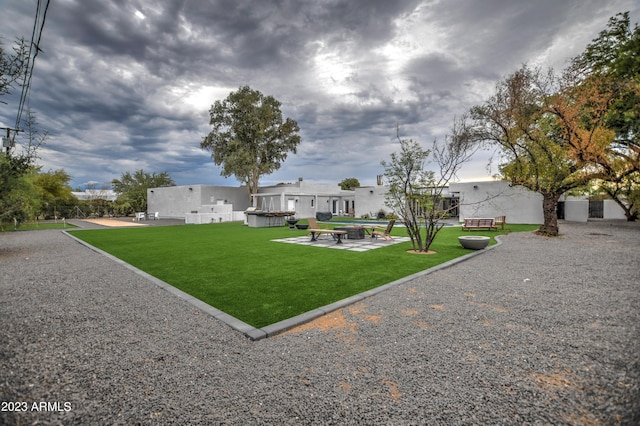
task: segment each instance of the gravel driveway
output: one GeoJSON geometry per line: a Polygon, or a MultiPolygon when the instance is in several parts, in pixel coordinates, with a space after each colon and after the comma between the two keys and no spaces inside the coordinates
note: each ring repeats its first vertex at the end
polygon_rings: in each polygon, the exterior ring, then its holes
{"type": "Polygon", "coordinates": [[[561,224],[562,236],[551,240],[526,232],[503,237],[503,244],[457,265],[423,276],[270,339],[252,341],[135,273],[54,230],[0,234],[0,424],[278,424],[393,424],[640,424],[640,227],[616,223],[561,224]]]}

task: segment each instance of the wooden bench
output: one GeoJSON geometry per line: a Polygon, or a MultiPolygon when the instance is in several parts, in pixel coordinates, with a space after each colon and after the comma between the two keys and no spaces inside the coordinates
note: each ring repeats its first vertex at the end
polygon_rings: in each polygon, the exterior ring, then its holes
{"type": "Polygon", "coordinates": [[[497,226],[495,224],[495,219],[491,218],[465,218],[462,227],[463,230],[480,229],[497,230],[497,226]]]}
{"type": "Polygon", "coordinates": [[[336,244],[341,244],[342,242],[341,240],[342,236],[347,234],[347,230],[341,230],[325,229],[318,228],[314,229],[309,229],[311,236],[311,241],[317,241],[317,237],[322,234],[327,234],[331,235],[334,239],[338,239],[336,244]]]}

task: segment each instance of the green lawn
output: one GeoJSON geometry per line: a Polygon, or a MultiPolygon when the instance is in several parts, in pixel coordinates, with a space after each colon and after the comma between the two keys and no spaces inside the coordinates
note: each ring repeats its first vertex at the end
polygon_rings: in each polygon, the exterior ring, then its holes
{"type": "MultiPolygon", "coordinates": [[[[457,227],[443,228],[431,248],[438,253],[431,255],[415,255],[406,253],[411,247],[411,243],[403,243],[361,253],[274,242],[269,240],[301,235],[306,235],[306,231],[290,230],[286,227],[270,228],[250,228],[236,222],[218,224],[72,231],[73,235],[180,289],[185,292],[257,328],[263,327],[379,286],[469,253],[458,244],[457,236],[470,234],[457,227]]],[[[497,235],[511,231],[535,230],[538,226],[508,225],[506,231],[476,232],[471,234],[497,235]]],[[[404,228],[396,227],[391,235],[406,235],[404,228]]]]}

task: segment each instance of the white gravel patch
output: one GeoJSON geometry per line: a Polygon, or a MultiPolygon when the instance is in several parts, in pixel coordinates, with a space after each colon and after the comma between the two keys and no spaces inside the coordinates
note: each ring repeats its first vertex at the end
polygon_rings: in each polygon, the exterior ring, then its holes
{"type": "Polygon", "coordinates": [[[53,230],[0,234],[0,402],[0,424],[370,424],[640,424],[640,227],[602,223],[561,224],[562,237],[551,239],[527,233],[507,235],[501,246],[456,265],[394,287],[276,337],[253,342],[231,328],[124,267],[53,230]]]}

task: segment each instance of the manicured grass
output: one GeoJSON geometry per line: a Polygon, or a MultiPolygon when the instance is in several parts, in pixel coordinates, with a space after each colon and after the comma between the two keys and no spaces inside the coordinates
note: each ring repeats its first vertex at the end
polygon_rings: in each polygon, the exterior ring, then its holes
{"type": "MultiPolygon", "coordinates": [[[[307,234],[307,231],[291,230],[287,227],[269,228],[250,228],[238,223],[76,231],[73,235],[180,289],[193,296],[257,328],[277,322],[379,286],[469,253],[458,244],[457,236],[470,234],[457,227],[447,227],[442,230],[431,248],[438,253],[431,255],[417,255],[405,253],[411,248],[411,243],[403,243],[361,253],[274,242],[270,240],[307,234]]],[[[538,226],[508,225],[506,231],[474,233],[493,236],[512,231],[536,230],[538,226]]],[[[396,227],[391,235],[406,235],[403,227],[396,227]]]]}

